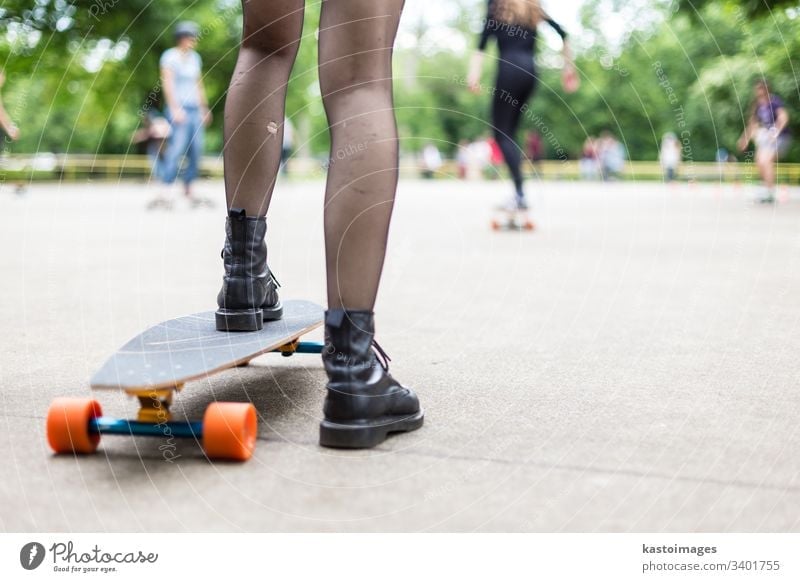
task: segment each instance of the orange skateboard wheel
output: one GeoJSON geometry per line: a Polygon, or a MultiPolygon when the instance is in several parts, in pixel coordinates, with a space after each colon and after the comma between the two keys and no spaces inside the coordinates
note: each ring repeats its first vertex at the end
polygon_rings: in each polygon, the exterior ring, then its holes
{"type": "Polygon", "coordinates": [[[89,421],[102,415],[102,408],[96,400],[81,398],[62,398],[54,399],[48,410],[46,424],[46,432],[49,445],[57,453],[94,453],[100,441],[100,434],[89,432],[89,421]]]}
{"type": "Polygon", "coordinates": [[[252,456],[255,446],[257,431],[257,421],[255,407],[249,403],[224,403],[216,402],[208,406],[205,413],[203,423],[203,447],[209,459],[223,459],[239,461],[246,461],[252,456]]]}

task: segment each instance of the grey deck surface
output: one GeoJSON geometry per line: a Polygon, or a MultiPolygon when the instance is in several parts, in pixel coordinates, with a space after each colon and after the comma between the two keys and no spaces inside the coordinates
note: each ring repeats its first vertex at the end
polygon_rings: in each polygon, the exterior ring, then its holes
{"type": "Polygon", "coordinates": [[[322,324],[323,308],[312,302],[300,300],[283,301],[284,313],[282,320],[265,322],[262,330],[251,332],[220,332],[215,329],[215,311],[202,312],[162,322],[148,329],[128,342],[95,373],[90,382],[93,388],[120,388],[125,389],[171,387],[229,368],[260,354],[272,351],[322,324]]]}

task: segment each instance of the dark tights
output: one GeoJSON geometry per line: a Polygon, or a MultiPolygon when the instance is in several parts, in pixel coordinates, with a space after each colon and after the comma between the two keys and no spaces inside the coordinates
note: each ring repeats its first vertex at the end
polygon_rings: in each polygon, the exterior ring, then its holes
{"type": "MultiPolygon", "coordinates": [[[[392,49],[404,0],[323,0],[319,36],[319,69],[321,93],[331,132],[331,156],[326,189],[324,218],[329,308],[373,310],[381,273],[397,183],[398,143],[392,96],[392,49]]],[[[303,20],[304,0],[244,0],[244,28],[242,42],[225,109],[225,182],[228,207],[243,207],[250,216],[263,216],[267,213],[281,158],[286,87],[299,45],[303,20]]]]}
{"type": "Polygon", "coordinates": [[[518,55],[513,53],[509,54],[501,54],[499,62],[492,107],[492,120],[494,135],[503,155],[512,177],[517,197],[524,197],[521,163],[521,152],[515,138],[520,124],[522,109],[534,92],[537,84],[537,78],[530,53],[523,52],[518,55]]]}

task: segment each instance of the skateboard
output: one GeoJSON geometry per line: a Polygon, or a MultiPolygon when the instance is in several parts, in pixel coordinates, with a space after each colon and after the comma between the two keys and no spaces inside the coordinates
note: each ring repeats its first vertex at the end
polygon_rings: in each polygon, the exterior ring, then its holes
{"type": "Polygon", "coordinates": [[[56,453],[94,453],[102,435],[114,435],[194,438],[199,441],[209,459],[244,461],[252,457],[257,433],[256,410],[251,403],[214,402],[207,407],[202,421],[173,420],[169,410],[174,394],[180,392],[186,384],[247,363],[262,354],[276,352],[288,357],[296,353],[322,353],[323,343],[299,341],[302,336],[323,324],[324,311],[321,306],[302,300],[283,301],[283,319],[265,322],[262,330],[250,332],[221,332],[216,330],[214,311],[198,313],[159,323],[132,339],[109,358],[90,380],[90,389],[98,391],[122,391],[138,399],[140,408],[136,420],[103,417],[101,405],[92,398],[55,398],[47,413],[46,431],[49,444],[56,453]]]}
{"type": "Polygon", "coordinates": [[[491,222],[492,229],[496,231],[503,230],[524,231],[533,231],[535,226],[530,217],[528,209],[519,209],[497,208],[494,217],[491,222]]]}

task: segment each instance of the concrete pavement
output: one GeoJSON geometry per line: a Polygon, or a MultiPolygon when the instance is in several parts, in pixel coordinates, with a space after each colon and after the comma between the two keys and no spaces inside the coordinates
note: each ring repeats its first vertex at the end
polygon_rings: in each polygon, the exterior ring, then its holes
{"type": "MultiPolygon", "coordinates": [[[[323,450],[316,445],[325,374],[315,356],[264,356],[251,365],[187,387],[174,408],[178,416],[199,417],[210,400],[253,400],[259,412],[259,441],[254,458],[246,464],[208,463],[195,443],[181,443],[177,462],[164,462],[156,440],[105,437],[96,456],[77,458],[52,456],[44,439],[44,414],[56,395],[89,395],[88,377],[114,350],[151,323],[213,306],[221,275],[223,209],[147,213],[141,186],[130,184],[33,185],[24,199],[3,190],[0,199],[0,270],[4,284],[0,315],[0,448],[4,453],[0,482],[0,530],[11,531],[800,531],[800,396],[800,194],[775,207],[753,206],[734,186],[638,184],[530,183],[539,229],[534,233],[493,233],[488,227],[492,207],[509,187],[499,182],[401,182],[378,310],[378,339],[393,358],[392,373],[417,389],[426,409],[426,425],[415,433],[393,438],[374,451],[323,450]]],[[[269,216],[270,263],[283,285],[282,296],[324,301],[321,182],[288,182],[280,185],[269,216]]],[[[108,414],[134,414],[134,402],[119,393],[99,395],[108,414]]],[[[204,183],[204,193],[221,198],[221,183],[204,183]]]]}

